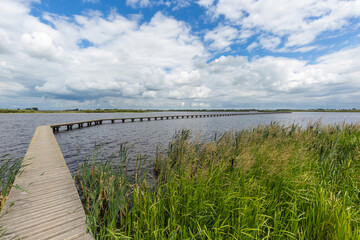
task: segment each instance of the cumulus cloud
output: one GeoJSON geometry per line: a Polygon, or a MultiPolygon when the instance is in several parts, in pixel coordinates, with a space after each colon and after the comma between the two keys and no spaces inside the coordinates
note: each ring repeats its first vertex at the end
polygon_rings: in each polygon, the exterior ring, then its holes
{"type": "Polygon", "coordinates": [[[129,6],[134,7],[132,8],[141,7],[147,7],[151,5],[149,4],[151,4],[149,0],[126,0],[126,4],[129,6]]]}
{"type": "Polygon", "coordinates": [[[238,38],[238,30],[232,27],[228,26],[218,26],[217,28],[213,30],[206,33],[204,37],[205,41],[211,42],[210,43],[210,48],[214,50],[228,50],[230,45],[233,43],[233,40],[238,38]]]}
{"type": "Polygon", "coordinates": [[[191,30],[187,24],[159,13],[155,14],[150,21],[141,24],[136,20],[128,19],[115,12],[107,16],[103,16],[100,12],[89,11],[84,15],[77,15],[72,18],[47,13],[43,16],[53,27],[30,15],[30,7],[17,2],[10,2],[13,6],[13,11],[7,13],[9,19],[15,18],[23,21],[12,23],[5,18],[0,18],[0,45],[2,50],[0,54],[0,76],[24,84],[35,95],[45,96],[49,98],[82,101],[104,98],[108,96],[123,98],[156,97],[167,97],[169,91],[186,86],[189,96],[202,98],[205,92],[188,86],[199,86],[200,78],[194,69],[194,59],[199,56],[206,57],[206,51],[198,37],[191,34],[191,30]],[[5,49],[13,49],[13,53],[6,53],[5,49]],[[80,46],[85,41],[89,44],[80,46]]]}
{"type": "Polygon", "coordinates": [[[14,82],[2,82],[1,80],[0,85],[0,95],[3,96],[15,96],[22,92],[26,91],[26,88],[21,84],[14,82]]]}
{"type": "Polygon", "coordinates": [[[197,3],[201,6],[207,7],[211,6],[214,2],[214,0],[198,0],[198,2],[197,3]]]}
{"type": "Polygon", "coordinates": [[[321,57],[317,59],[317,66],[323,69],[327,72],[333,73],[337,75],[337,81],[344,84],[351,85],[356,88],[350,91],[359,90],[360,84],[360,47],[354,47],[356,48],[351,48],[329,54],[321,57]]]}
{"type": "Polygon", "coordinates": [[[247,50],[250,52],[258,47],[260,45],[256,42],[252,42],[252,43],[248,45],[247,50]]]}
{"type": "Polygon", "coordinates": [[[286,39],[285,46],[289,48],[306,45],[311,43],[319,36],[323,33],[335,31],[353,23],[354,19],[359,19],[360,15],[360,1],[350,1],[334,0],[330,1],[324,0],[291,1],[283,0],[270,1],[264,0],[255,1],[251,0],[237,1],[227,0],[217,1],[201,0],[197,2],[202,6],[207,7],[214,17],[224,16],[228,20],[234,25],[240,26],[244,29],[251,29],[262,32],[277,37],[282,37],[286,39]]]}
{"type": "Polygon", "coordinates": [[[30,34],[29,33],[25,33],[21,36],[20,41],[21,48],[32,57],[37,58],[45,58],[49,60],[55,60],[63,51],[62,47],[55,46],[50,36],[43,32],[34,32],[30,34]]]}
{"type": "Polygon", "coordinates": [[[191,4],[190,0],[174,0],[170,2],[175,5],[172,9],[174,11],[184,8],[191,6],[191,4]]]}
{"type": "Polygon", "coordinates": [[[357,47],[336,52],[322,57],[314,64],[310,64],[306,61],[288,58],[278,57],[269,57],[254,58],[250,61],[247,57],[237,56],[223,56],[205,65],[200,72],[202,79],[206,79],[206,87],[212,90],[216,89],[216,91],[211,91],[211,101],[213,105],[226,106],[221,104],[232,103],[232,106],[253,106],[252,103],[256,103],[255,106],[278,106],[290,107],[300,103],[309,106],[318,106],[319,102],[329,104],[347,103],[356,104],[360,89],[360,85],[358,80],[360,77],[360,55],[360,47],[357,47]],[[352,100],[348,96],[353,96],[352,100]]]}
{"type": "Polygon", "coordinates": [[[263,36],[265,37],[260,37],[260,41],[259,41],[261,46],[266,49],[270,50],[275,51],[276,48],[280,45],[281,41],[282,40],[278,37],[268,36],[263,36]]]}

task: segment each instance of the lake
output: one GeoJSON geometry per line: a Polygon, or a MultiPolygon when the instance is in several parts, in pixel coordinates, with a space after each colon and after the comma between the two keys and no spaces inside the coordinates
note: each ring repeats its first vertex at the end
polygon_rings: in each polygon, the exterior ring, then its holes
{"type": "MultiPolygon", "coordinates": [[[[205,139],[213,138],[215,134],[219,134],[225,131],[240,130],[257,126],[259,124],[267,124],[273,122],[278,122],[285,125],[297,123],[304,127],[310,122],[319,121],[323,124],[345,123],[360,123],[360,113],[333,113],[299,112],[300,113],[280,114],[235,116],[204,118],[174,119],[153,121],[133,122],[124,123],[118,122],[114,124],[108,123],[101,125],[71,130],[73,131],[61,131],[55,135],[71,172],[75,172],[77,168],[77,162],[82,161],[91,155],[96,146],[102,146],[98,152],[98,160],[106,159],[110,155],[118,152],[120,144],[126,142],[131,148],[129,169],[134,168],[134,160],[136,155],[148,156],[149,162],[151,162],[151,157],[155,154],[157,146],[161,145],[164,150],[177,130],[185,129],[189,129],[194,136],[199,136],[205,139]]],[[[13,156],[22,158],[25,154],[34,132],[37,126],[68,122],[108,118],[136,117],[196,114],[207,114],[204,112],[152,112],[148,113],[69,113],[39,114],[0,114],[0,156],[9,153],[13,156]]]]}

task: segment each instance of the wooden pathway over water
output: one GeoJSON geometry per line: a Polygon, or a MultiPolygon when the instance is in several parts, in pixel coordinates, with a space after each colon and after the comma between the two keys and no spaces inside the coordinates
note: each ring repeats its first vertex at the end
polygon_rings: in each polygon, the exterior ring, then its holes
{"type": "Polygon", "coordinates": [[[76,188],[73,180],[54,135],[53,132],[59,132],[60,127],[65,126],[67,130],[71,130],[75,124],[81,129],[86,124],[87,126],[98,125],[106,121],[113,123],[116,121],[127,122],[173,119],[195,118],[229,116],[265,114],[272,114],[275,112],[256,112],[254,113],[230,113],[164,116],[157,116],[124,118],[102,119],[86,121],[57,124],[37,127],[24,159],[22,173],[17,176],[1,213],[0,226],[4,226],[6,233],[0,239],[31,239],[35,240],[50,239],[68,240],[73,239],[93,239],[90,233],[86,233],[86,217],[76,188]]]}
{"type": "Polygon", "coordinates": [[[16,177],[14,184],[8,197],[2,213],[4,215],[0,220],[0,225],[4,225],[7,230],[5,234],[1,239],[32,239],[36,240],[47,239],[57,239],[61,240],[70,239],[94,239],[91,235],[86,232],[87,227],[85,214],[73,180],[50,126],[39,126],[36,130],[26,154],[23,163],[24,168],[22,173],[16,177]]]}
{"type": "Polygon", "coordinates": [[[66,130],[72,130],[74,125],[78,128],[82,128],[85,126],[89,127],[91,126],[100,125],[107,121],[112,123],[119,122],[125,123],[126,122],[132,122],[139,121],[141,122],[145,120],[149,121],[154,120],[160,120],[179,119],[194,118],[217,117],[229,116],[250,115],[276,114],[285,113],[291,113],[289,112],[243,112],[239,113],[227,113],[205,114],[182,115],[160,116],[151,116],[145,117],[141,116],[137,117],[119,118],[100,119],[74,122],[57,124],[50,125],[54,133],[59,132],[61,127],[66,127],[66,130]]]}

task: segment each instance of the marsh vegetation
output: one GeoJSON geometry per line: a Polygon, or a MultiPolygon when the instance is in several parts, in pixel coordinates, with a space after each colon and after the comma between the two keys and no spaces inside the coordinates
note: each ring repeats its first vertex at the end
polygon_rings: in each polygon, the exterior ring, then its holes
{"type": "MultiPolygon", "coordinates": [[[[295,125],[285,126],[275,123],[235,132],[226,132],[206,142],[191,136],[188,130],[178,131],[165,151],[158,149],[154,162],[154,184],[150,185],[146,177],[138,172],[130,178],[123,167],[114,168],[110,162],[99,163],[88,161],[81,165],[76,180],[86,214],[90,231],[98,239],[360,239],[360,150],[360,125],[349,124],[323,126],[319,123],[311,124],[304,128],[295,125]]],[[[123,144],[120,148],[119,166],[123,166],[127,159],[127,147],[123,144]]]]}
{"type": "Polygon", "coordinates": [[[19,172],[21,168],[22,159],[16,159],[8,154],[6,155],[0,156],[0,192],[1,190],[0,199],[0,237],[4,234],[6,230],[1,223],[1,218],[6,213],[2,210],[4,206],[7,197],[9,193],[15,179],[15,177],[19,172]]]}

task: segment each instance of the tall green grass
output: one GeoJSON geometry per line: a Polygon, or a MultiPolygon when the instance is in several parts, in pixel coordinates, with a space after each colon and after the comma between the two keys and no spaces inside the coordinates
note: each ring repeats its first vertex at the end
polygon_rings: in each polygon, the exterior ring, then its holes
{"type": "Polygon", "coordinates": [[[0,198],[0,213],[4,205],[6,198],[6,197],[10,191],[10,190],[15,179],[16,174],[18,173],[21,167],[22,159],[16,159],[8,154],[1,156],[0,157],[0,193],[1,191],[0,198]]]}
{"type": "MultiPolygon", "coordinates": [[[[108,163],[97,164],[88,162],[82,166],[76,179],[87,216],[90,230],[97,239],[360,239],[360,150],[360,125],[345,125],[320,126],[319,122],[304,128],[294,125],[286,127],[275,123],[237,132],[227,132],[207,142],[192,138],[188,130],[178,131],[166,151],[158,151],[154,160],[155,184],[150,187],[145,177],[130,178],[122,168],[116,170],[108,163]]],[[[123,158],[120,162],[126,162],[126,147],[122,146],[123,158]]]]}
{"type": "Polygon", "coordinates": [[[0,210],[0,238],[3,236],[6,231],[6,229],[1,223],[1,219],[4,214],[5,214],[2,210],[4,206],[6,199],[6,198],[9,193],[15,179],[15,177],[18,173],[21,168],[22,159],[16,159],[8,154],[5,155],[1,156],[0,157],[0,210]]]}

